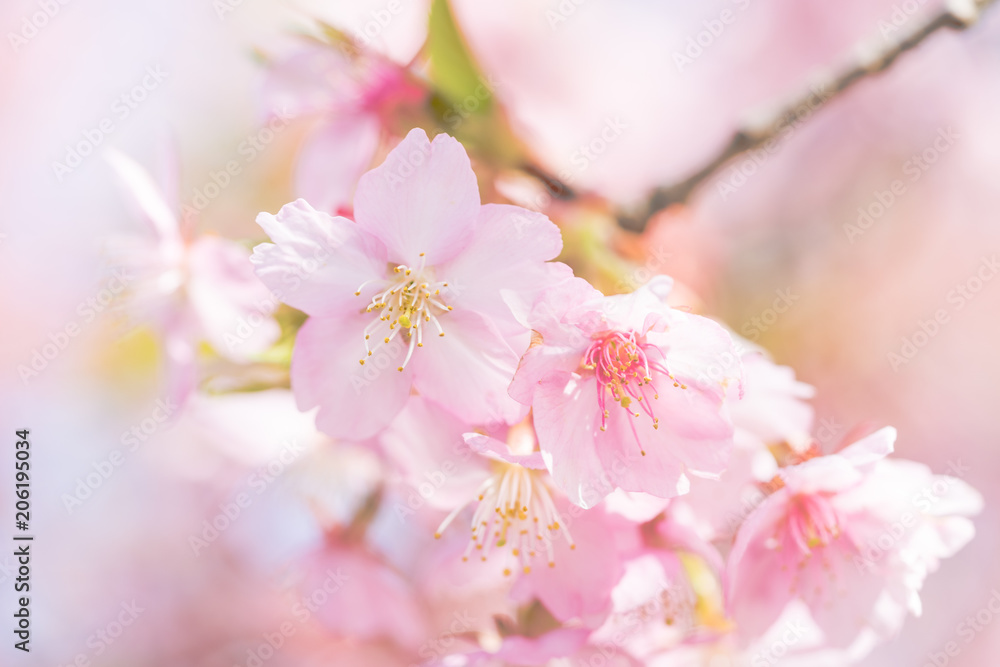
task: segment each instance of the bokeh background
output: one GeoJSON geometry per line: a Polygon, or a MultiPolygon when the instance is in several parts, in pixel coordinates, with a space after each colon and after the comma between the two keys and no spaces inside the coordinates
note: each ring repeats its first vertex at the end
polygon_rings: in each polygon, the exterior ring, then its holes
{"type": "MultiPolygon", "coordinates": [[[[68,510],[64,497],[122,446],[121,435],[148,417],[163,394],[162,351],[153,335],[124,329],[114,308],[84,323],[77,306],[107,286],[106,239],[142,224],[101,153],[110,146],[149,166],[172,154],[180,201],[186,201],[257,132],[265,116],[263,93],[267,61],[288,54],[316,16],[348,32],[361,30],[389,5],[381,0],[178,0],[168,3],[143,0],[4,1],[0,13],[0,311],[2,318],[0,422],[9,441],[15,428],[31,428],[33,445],[34,649],[27,657],[2,644],[2,664],[67,665],[81,655],[99,665],[244,665],[246,647],[289,615],[287,579],[322,535],[311,506],[344,513],[378,463],[323,440],[285,394],[204,399],[135,448],[81,505],[68,510]],[[308,452],[290,464],[210,547],[195,556],[188,541],[291,437],[308,452]],[[77,168],[59,180],[52,168],[150,69],[166,74],[77,168]],[[81,331],[39,375],[23,381],[16,369],[70,322],[82,322],[81,331]],[[91,637],[133,602],[144,610],[111,644],[95,644],[91,637]],[[10,41],[44,5],[58,9],[24,44],[10,41]]],[[[921,665],[956,635],[956,626],[1000,591],[1000,350],[1000,281],[995,267],[1000,245],[1000,9],[969,32],[938,34],[881,75],[862,82],[781,138],[776,150],[752,164],[739,160],[708,181],[688,204],[657,216],[645,234],[647,255],[635,260],[635,238],[606,229],[606,244],[652,271],[673,274],[734,330],[760,343],[817,389],[816,415],[832,441],[862,424],[897,426],[897,453],[945,472],[951,464],[968,467],[965,479],[987,497],[975,540],[926,582],[923,617],[909,619],[900,637],[871,654],[865,665],[921,665]],[[896,179],[903,187],[885,204],[896,179]],[[943,309],[946,322],[927,325],[943,309]]],[[[802,88],[819,68],[851,58],[857,44],[883,38],[895,20],[911,21],[936,10],[935,2],[772,0],[705,1],[511,0],[493,3],[453,0],[456,19],[517,132],[548,170],[624,206],[638,202],[652,187],[680,179],[710,156],[749,113],[802,88]],[[724,10],[734,18],[688,63],[676,58],[724,10]],[[577,153],[611,122],[623,128],[604,153],[582,166],[577,153]]],[[[277,135],[201,213],[197,229],[243,240],[262,239],[253,218],[292,199],[291,167],[306,128],[294,123],[277,135]]],[[[402,0],[372,45],[401,64],[416,56],[426,29],[428,3],[402,0]]],[[[269,665],[391,664],[332,644],[319,629],[308,629],[269,665]]],[[[968,667],[997,664],[1000,618],[976,635],[949,664],[968,667]]],[[[11,619],[11,557],[0,555],[0,616],[11,619]]],[[[7,490],[0,497],[2,516],[13,513],[7,490]]]]}

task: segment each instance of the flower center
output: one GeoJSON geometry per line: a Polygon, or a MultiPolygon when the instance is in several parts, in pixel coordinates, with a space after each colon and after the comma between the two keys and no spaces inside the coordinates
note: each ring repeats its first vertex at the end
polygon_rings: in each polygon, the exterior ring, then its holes
{"type": "MultiPolygon", "coordinates": [[[[631,407],[634,401],[652,421],[654,430],[658,428],[659,423],[650,400],[658,399],[657,387],[654,383],[654,372],[668,377],[674,386],[685,390],[687,386],[676,381],[665,366],[665,358],[659,347],[646,341],[634,332],[614,332],[598,335],[586,350],[582,364],[583,369],[593,371],[598,385],[598,402],[601,413],[601,430],[605,432],[610,415],[608,397],[631,417],[639,418],[642,413],[633,411],[631,407]]],[[[638,444],[639,440],[633,423],[629,422],[638,444]]],[[[639,446],[642,454],[646,454],[640,442],[639,446]]]]}
{"type": "Polygon", "coordinates": [[[814,548],[827,545],[841,534],[838,516],[828,499],[820,494],[798,495],[792,502],[786,520],[787,535],[802,555],[808,556],[814,548]]]}
{"type": "MultiPolygon", "coordinates": [[[[416,347],[423,347],[423,330],[427,324],[433,324],[441,338],[446,335],[437,316],[453,309],[441,300],[440,290],[449,287],[447,282],[435,281],[425,266],[425,254],[421,253],[420,266],[415,270],[405,265],[392,266],[394,277],[390,278],[388,287],[374,296],[364,311],[379,315],[364,331],[366,356],[370,357],[382,345],[389,345],[402,333],[408,347],[404,360],[397,370],[402,372],[409,362],[416,347]]],[[[359,296],[368,282],[358,287],[354,295],[359,296]]],[[[366,359],[362,358],[359,362],[364,366],[366,359]]]]}
{"type": "MultiPolygon", "coordinates": [[[[554,567],[554,539],[560,536],[575,550],[575,545],[557,510],[545,483],[537,472],[515,464],[497,463],[497,471],[486,480],[481,488],[471,525],[471,538],[462,559],[466,562],[474,550],[479,551],[482,561],[486,561],[493,548],[501,549],[510,545],[510,556],[516,559],[525,573],[530,572],[530,562],[544,549],[550,567],[554,567]]],[[[442,533],[464,507],[458,507],[441,524],[434,537],[440,537],[442,533]]],[[[504,570],[504,575],[511,575],[509,564],[504,570]]]]}
{"type": "Polygon", "coordinates": [[[830,588],[843,588],[846,582],[840,568],[857,567],[857,562],[851,562],[860,552],[858,545],[848,532],[843,531],[841,516],[827,495],[819,493],[798,494],[789,501],[786,517],[776,525],[772,536],[764,543],[767,548],[776,552],[782,571],[792,572],[791,591],[810,598],[823,599],[830,588]]]}

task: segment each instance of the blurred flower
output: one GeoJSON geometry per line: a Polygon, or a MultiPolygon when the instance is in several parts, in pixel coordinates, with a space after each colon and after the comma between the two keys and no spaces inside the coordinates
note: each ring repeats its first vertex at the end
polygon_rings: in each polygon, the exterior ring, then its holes
{"type": "Polygon", "coordinates": [[[359,178],[372,165],[385,134],[398,123],[404,107],[423,105],[427,96],[425,89],[414,82],[406,69],[374,53],[348,53],[330,46],[310,45],[271,66],[264,88],[265,106],[284,116],[308,118],[313,124],[299,154],[294,176],[296,193],[323,212],[340,213],[349,210],[359,178]]]}
{"type": "Polygon", "coordinates": [[[110,245],[114,263],[125,268],[134,277],[129,283],[128,311],[136,321],[153,326],[162,336],[169,364],[168,372],[171,397],[181,401],[192,390],[195,380],[195,356],[198,343],[205,341],[219,354],[236,361],[246,361],[267,349],[279,337],[279,327],[270,315],[276,305],[266,289],[254,276],[245,251],[238,243],[215,236],[191,237],[189,230],[182,229],[178,210],[169,204],[171,200],[140,165],[121,153],[111,151],[106,156],[139,206],[148,225],[147,233],[122,235],[112,238],[110,245]]]}
{"type": "Polygon", "coordinates": [[[784,486],[760,504],[741,527],[727,563],[727,599],[745,642],[764,633],[777,620],[791,599],[802,599],[831,647],[846,647],[868,628],[885,637],[898,630],[907,610],[920,613],[918,592],[928,571],[936,569],[938,559],[952,555],[972,537],[973,527],[966,517],[980,511],[982,498],[959,479],[932,476],[922,465],[883,459],[892,451],[896,430],[886,427],[834,455],[815,458],[780,471],[784,486]],[[936,482],[941,483],[933,502],[912,493],[923,485],[933,494],[936,482]]]}

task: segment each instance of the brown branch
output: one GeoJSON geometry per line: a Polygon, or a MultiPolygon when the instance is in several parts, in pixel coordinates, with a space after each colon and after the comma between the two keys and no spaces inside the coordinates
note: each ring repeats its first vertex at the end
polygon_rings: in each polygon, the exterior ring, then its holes
{"type": "Polygon", "coordinates": [[[799,124],[830,100],[860,81],[884,71],[892,65],[900,55],[918,46],[932,35],[943,29],[964,30],[976,23],[982,12],[997,0],[947,0],[941,11],[916,26],[896,41],[873,48],[858,48],[856,59],[837,73],[826,73],[817,78],[818,82],[778,107],[776,111],[754,122],[746,122],[734,133],[725,146],[699,169],[682,181],[655,189],[642,207],[637,210],[622,213],[617,217],[622,228],[642,232],[652,216],[673,204],[685,202],[699,186],[735,157],[764,144],[799,124]]]}

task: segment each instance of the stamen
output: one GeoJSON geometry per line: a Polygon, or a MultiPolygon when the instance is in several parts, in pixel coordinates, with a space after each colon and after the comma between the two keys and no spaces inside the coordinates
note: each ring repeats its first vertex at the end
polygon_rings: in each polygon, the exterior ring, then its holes
{"type": "MultiPolygon", "coordinates": [[[[423,347],[423,340],[421,322],[433,322],[439,336],[444,336],[444,329],[437,316],[453,310],[437,296],[447,283],[435,281],[426,269],[426,253],[420,253],[420,263],[417,269],[402,264],[390,267],[396,276],[384,282],[386,288],[373,296],[364,311],[379,314],[365,329],[365,357],[371,357],[378,348],[378,343],[373,347],[369,347],[369,340],[380,340],[386,345],[392,342],[400,330],[409,336],[408,347],[404,361],[398,370],[403,370],[409,362],[416,347],[423,347]]],[[[372,279],[357,287],[355,294],[359,296],[364,288],[374,282],[380,282],[384,279],[372,279]]],[[[358,360],[362,366],[365,362],[365,358],[358,360]]]]}
{"type": "MultiPolygon", "coordinates": [[[[634,332],[613,331],[596,336],[585,352],[581,365],[581,369],[592,372],[598,384],[598,404],[601,414],[601,430],[606,432],[610,415],[608,396],[631,417],[638,418],[644,413],[650,418],[654,429],[658,429],[659,420],[656,416],[654,402],[659,396],[655,382],[656,375],[665,376],[676,387],[683,389],[688,388],[674,379],[665,364],[666,360],[663,351],[655,345],[645,342],[644,337],[634,332]],[[638,402],[639,411],[634,411],[630,406],[638,402]],[[646,385],[650,385],[650,392],[646,393],[646,385]]],[[[646,453],[641,446],[634,422],[628,420],[642,455],[646,453]]]]}
{"type": "MultiPolygon", "coordinates": [[[[575,545],[555,506],[547,486],[539,473],[514,464],[497,463],[497,471],[480,487],[479,500],[472,519],[470,540],[465,552],[465,558],[475,549],[481,551],[481,560],[486,560],[492,550],[510,546],[510,555],[524,573],[530,572],[531,560],[539,554],[533,545],[538,542],[544,545],[549,566],[555,566],[553,541],[558,534],[574,549],[575,545]]],[[[440,535],[453,520],[458,510],[449,514],[438,529],[436,536],[440,535]]],[[[509,558],[506,563],[505,574],[510,574],[509,558]]]]}

